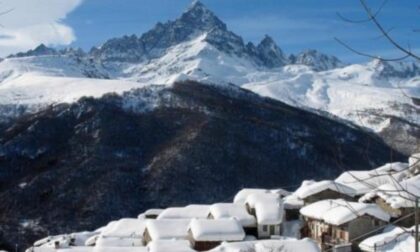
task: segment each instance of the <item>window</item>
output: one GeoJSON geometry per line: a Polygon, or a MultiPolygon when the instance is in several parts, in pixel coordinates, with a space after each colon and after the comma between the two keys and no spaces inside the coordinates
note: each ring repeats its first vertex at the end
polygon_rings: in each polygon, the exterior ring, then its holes
{"type": "Polygon", "coordinates": [[[262,226],[263,232],[267,232],[268,230],[268,226],[266,225],[264,225],[262,226]]]}
{"type": "Polygon", "coordinates": [[[272,225],[270,227],[270,234],[275,234],[275,227],[276,226],[272,225]]]}

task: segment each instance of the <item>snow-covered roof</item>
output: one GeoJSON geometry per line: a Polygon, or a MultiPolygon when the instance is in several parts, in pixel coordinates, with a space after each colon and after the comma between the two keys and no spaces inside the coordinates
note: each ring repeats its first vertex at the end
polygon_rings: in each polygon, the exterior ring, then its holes
{"type": "MultiPolygon", "coordinates": [[[[403,170],[395,172],[390,170],[391,166],[388,164],[377,169],[368,171],[348,171],[341,174],[335,181],[335,182],[343,184],[353,189],[357,195],[361,195],[367,193],[380,186],[384,184],[390,183],[396,181],[400,181],[408,176],[408,170],[403,170]]],[[[394,167],[408,167],[405,165],[398,165],[403,163],[396,163],[394,167]]]]}
{"type": "Polygon", "coordinates": [[[377,235],[372,236],[362,241],[359,245],[360,249],[367,252],[384,252],[399,251],[403,252],[408,251],[414,251],[415,243],[414,237],[409,233],[408,233],[402,228],[391,225],[386,227],[382,233],[377,235]]]}
{"type": "Polygon", "coordinates": [[[185,207],[176,207],[168,208],[162,211],[159,215],[157,219],[184,219],[203,218],[207,218],[210,210],[210,205],[189,205],[185,207]]]}
{"type": "Polygon", "coordinates": [[[313,240],[305,238],[301,240],[292,239],[274,240],[265,240],[249,241],[228,243],[224,243],[219,246],[210,252],[228,252],[245,251],[249,252],[270,251],[293,252],[319,252],[320,250],[317,244],[313,240]]]}
{"type": "Polygon", "coordinates": [[[158,220],[148,220],[146,226],[148,232],[152,240],[158,240],[179,239],[188,239],[188,231],[190,220],[188,219],[160,219],[158,220]]]}
{"type": "Polygon", "coordinates": [[[99,234],[99,232],[94,232],[82,231],[84,232],[79,232],[75,233],[58,235],[54,236],[49,236],[44,238],[37,241],[32,244],[36,247],[53,247],[55,246],[55,242],[59,242],[61,248],[62,247],[69,247],[71,242],[72,246],[84,246],[86,241],[87,240],[91,237],[99,234]]]}
{"type": "Polygon", "coordinates": [[[409,158],[409,163],[410,171],[414,173],[414,174],[418,174],[420,171],[420,153],[414,153],[416,154],[412,154],[409,158]]]}
{"type": "Polygon", "coordinates": [[[104,236],[128,237],[135,237],[142,236],[144,232],[146,225],[146,221],[141,219],[129,218],[124,218],[115,222],[111,225],[104,228],[101,233],[104,236]]]}
{"type": "Polygon", "coordinates": [[[307,183],[302,185],[295,193],[300,199],[304,199],[308,197],[328,189],[343,194],[347,195],[352,196],[356,195],[355,191],[351,188],[343,184],[335,182],[336,181],[327,180],[323,180],[325,181],[313,182],[307,183]]]}
{"type": "Polygon", "coordinates": [[[283,199],[283,208],[286,209],[300,209],[304,204],[303,200],[299,199],[295,194],[290,194],[292,195],[289,195],[284,198],[283,199]]]}
{"type": "Polygon", "coordinates": [[[157,241],[153,241],[148,244],[149,252],[194,252],[193,248],[192,250],[190,242],[186,240],[159,240],[157,241]]]}
{"type": "Polygon", "coordinates": [[[276,225],[281,223],[283,218],[283,207],[282,202],[279,197],[270,197],[272,196],[267,197],[267,195],[264,195],[258,199],[255,203],[254,208],[255,206],[255,212],[257,220],[257,223],[261,225],[276,225]]]}
{"type": "Polygon", "coordinates": [[[239,204],[245,204],[247,197],[252,194],[262,194],[269,193],[269,190],[265,189],[255,188],[244,188],[246,189],[241,189],[235,196],[233,202],[239,204]]]}
{"type": "Polygon", "coordinates": [[[276,188],[278,189],[273,189],[269,191],[272,193],[274,193],[280,195],[282,197],[283,197],[287,196],[291,194],[292,193],[288,191],[281,188],[276,188]]]}
{"type": "Polygon", "coordinates": [[[230,203],[219,203],[212,205],[210,208],[210,212],[214,219],[235,218],[240,222],[243,227],[252,227],[256,225],[256,220],[254,216],[249,214],[246,209],[244,205],[240,204],[230,203]]]}
{"type": "Polygon", "coordinates": [[[254,193],[256,194],[251,194],[246,198],[245,203],[251,208],[255,208],[256,203],[263,200],[265,201],[276,200],[280,198],[281,197],[277,194],[269,193],[254,193]]]}
{"type": "Polygon", "coordinates": [[[242,241],[245,237],[245,233],[242,227],[238,221],[233,218],[228,219],[193,219],[190,224],[190,230],[193,237],[195,241],[242,241]]]}
{"type": "Polygon", "coordinates": [[[335,200],[325,200],[319,201],[304,207],[300,209],[300,213],[305,216],[308,217],[326,222],[326,223],[338,226],[351,221],[361,216],[365,215],[369,215],[380,220],[386,221],[386,222],[390,220],[390,215],[383,210],[375,204],[370,204],[346,201],[341,199],[337,199],[335,200]]]}
{"type": "Polygon", "coordinates": [[[415,207],[415,196],[420,197],[420,175],[408,179],[401,181],[397,183],[393,181],[392,183],[385,184],[370,192],[361,197],[359,201],[364,202],[368,201],[376,197],[380,197],[393,208],[398,209],[398,208],[415,207]]]}
{"type": "Polygon", "coordinates": [[[408,167],[408,163],[396,162],[392,163],[388,163],[375,169],[371,170],[371,174],[375,175],[380,174],[388,174],[394,172],[400,172],[406,170],[408,167]]]}
{"type": "MultiPolygon", "coordinates": [[[[146,247],[93,247],[93,252],[149,252],[148,248],[146,247]]],[[[77,251],[69,250],[64,250],[62,251],[59,252],[75,252],[77,251]]]]}
{"type": "Polygon", "coordinates": [[[109,236],[105,236],[101,235],[97,238],[95,246],[100,247],[136,247],[143,246],[144,240],[143,242],[143,237],[127,237],[109,236]]]}

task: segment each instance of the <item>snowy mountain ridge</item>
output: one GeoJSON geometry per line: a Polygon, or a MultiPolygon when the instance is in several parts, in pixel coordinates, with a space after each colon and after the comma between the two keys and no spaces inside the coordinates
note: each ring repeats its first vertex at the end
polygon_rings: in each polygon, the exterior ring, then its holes
{"type": "Polygon", "coordinates": [[[258,94],[282,101],[294,106],[329,113],[381,134],[386,131],[397,131],[394,121],[398,120],[398,127],[408,133],[409,142],[415,141],[419,123],[419,109],[416,103],[420,96],[420,67],[418,62],[388,62],[376,60],[363,64],[346,65],[334,56],[325,55],[315,50],[307,50],[296,55],[286,55],[271,37],[267,36],[257,45],[250,43],[245,44],[241,37],[228,30],[226,25],[212,12],[197,0],[176,20],[158,24],[152,29],[139,37],[135,35],[111,39],[87,53],[75,49],[57,50],[41,45],[37,48],[26,53],[19,53],[0,61],[0,104],[9,106],[14,104],[33,106],[37,103],[44,104],[75,101],[82,96],[98,96],[110,92],[118,93],[150,84],[158,84],[169,86],[176,81],[189,79],[209,83],[230,83],[250,90],[258,94]],[[75,81],[71,78],[86,78],[82,81],[75,81]],[[115,79],[108,81],[98,79],[115,79]]]}

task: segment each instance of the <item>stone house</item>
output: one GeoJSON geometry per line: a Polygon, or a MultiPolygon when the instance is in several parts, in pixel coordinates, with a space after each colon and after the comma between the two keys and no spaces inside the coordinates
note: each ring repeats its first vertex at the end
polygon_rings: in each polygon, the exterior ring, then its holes
{"type": "Polygon", "coordinates": [[[362,235],[386,225],[390,219],[390,215],[375,204],[368,204],[355,202],[351,202],[340,199],[334,200],[323,200],[303,207],[300,211],[304,221],[304,225],[301,231],[301,236],[311,238],[318,242],[322,250],[328,250],[343,245],[351,243],[353,251],[359,251],[358,244],[361,241],[357,239],[362,235]]]}

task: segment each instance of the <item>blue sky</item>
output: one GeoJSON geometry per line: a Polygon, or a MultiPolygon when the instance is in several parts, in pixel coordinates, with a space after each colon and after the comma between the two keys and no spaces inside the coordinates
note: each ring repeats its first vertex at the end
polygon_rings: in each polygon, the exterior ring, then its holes
{"type": "MultiPolygon", "coordinates": [[[[353,24],[345,22],[336,16],[337,11],[349,18],[360,19],[366,18],[358,0],[210,0],[201,1],[228,25],[229,29],[243,37],[245,41],[259,42],[265,34],[271,35],[286,53],[295,53],[308,48],[313,48],[337,56],[347,62],[365,61],[366,59],[355,55],[334,41],[334,37],[338,37],[360,50],[385,57],[399,54],[381,38],[372,24],[353,24]]],[[[71,34],[62,31],[68,40],[45,43],[54,45],[67,44],[89,50],[92,46],[99,45],[110,38],[127,34],[141,34],[151,28],[159,21],[163,22],[175,19],[190,5],[191,0],[63,0],[30,0],[37,1],[74,2],[75,6],[70,6],[68,12],[57,18],[55,22],[71,29],[71,34]]],[[[420,29],[420,1],[408,0],[401,1],[395,0],[389,0],[379,17],[382,23],[388,28],[392,28],[391,34],[399,39],[402,44],[410,43],[412,48],[420,48],[420,32],[413,32],[413,29],[420,29]]],[[[373,8],[379,6],[382,1],[376,0],[367,1],[373,8]]],[[[44,14],[48,15],[49,9],[44,14]]]]}

